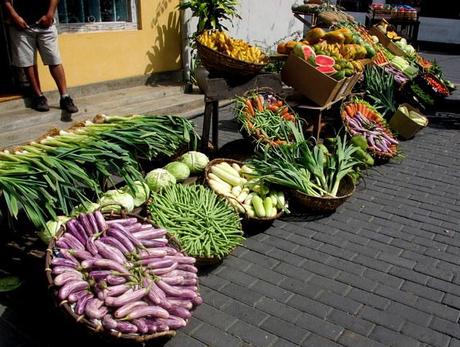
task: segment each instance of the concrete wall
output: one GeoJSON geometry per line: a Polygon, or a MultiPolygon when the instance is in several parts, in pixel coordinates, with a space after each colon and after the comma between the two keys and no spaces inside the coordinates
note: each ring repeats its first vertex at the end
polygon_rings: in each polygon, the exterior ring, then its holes
{"type": "MultiPolygon", "coordinates": [[[[59,37],[60,48],[69,86],[76,86],[159,72],[177,70],[181,68],[180,13],[175,9],[180,0],[139,0],[139,29],[130,31],[126,30],[95,32],[88,32],[62,33],[59,37]]],[[[43,90],[56,90],[55,84],[46,68],[40,63],[39,68],[43,90]]]]}

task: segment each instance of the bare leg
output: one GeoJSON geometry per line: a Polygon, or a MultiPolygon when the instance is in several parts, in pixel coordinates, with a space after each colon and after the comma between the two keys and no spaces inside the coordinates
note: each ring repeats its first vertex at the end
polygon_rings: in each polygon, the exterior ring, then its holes
{"type": "Polygon", "coordinates": [[[33,66],[26,67],[25,66],[24,71],[33,91],[34,95],[38,96],[42,95],[42,94],[38,72],[37,65],[33,65],[33,66]]]}
{"type": "Polygon", "coordinates": [[[64,69],[62,64],[58,64],[60,65],[49,65],[49,69],[52,76],[55,81],[59,91],[61,95],[63,95],[67,94],[67,88],[65,74],[64,69]]]}

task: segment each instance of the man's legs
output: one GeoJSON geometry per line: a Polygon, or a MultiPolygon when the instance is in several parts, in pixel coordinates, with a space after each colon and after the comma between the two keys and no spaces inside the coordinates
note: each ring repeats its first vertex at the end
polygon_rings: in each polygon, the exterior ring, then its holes
{"type": "Polygon", "coordinates": [[[27,78],[29,82],[34,96],[38,96],[42,95],[37,65],[31,65],[33,66],[24,67],[24,71],[27,78]]]}
{"type": "Polygon", "coordinates": [[[61,96],[66,95],[67,95],[67,88],[65,74],[64,69],[62,64],[57,64],[59,65],[49,65],[49,70],[52,76],[55,81],[61,96]]]}

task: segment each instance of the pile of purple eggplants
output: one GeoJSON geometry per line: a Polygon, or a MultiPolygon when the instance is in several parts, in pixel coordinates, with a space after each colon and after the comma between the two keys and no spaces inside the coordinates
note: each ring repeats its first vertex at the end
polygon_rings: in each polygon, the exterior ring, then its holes
{"type": "Polygon", "coordinates": [[[82,214],[66,223],[66,230],[56,242],[51,261],[51,269],[55,286],[59,287],[57,295],[60,302],[66,300],[76,315],[82,316],[97,325],[102,325],[106,330],[129,334],[146,335],[178,329],[185,326],[193,308],[203,302],[198,291],[197,269],[194,265],[196,259],[184,255],[169,244],[165,230],[155,228],[150,224],[139,223],[137,218],[106,220],[100,211],[89,214],[82,214]]]}

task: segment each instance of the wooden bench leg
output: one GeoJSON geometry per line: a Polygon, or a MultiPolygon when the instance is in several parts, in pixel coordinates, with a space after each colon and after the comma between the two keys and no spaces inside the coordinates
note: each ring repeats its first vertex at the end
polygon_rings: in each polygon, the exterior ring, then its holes
{"type": "Polygon", "coordinates": [[[218,130],[219,122],[219,108],[218,101],[213,101],[212,104],[212,143],[214,147],[214,150],[217,151],[218,149],[218,136],[219,128],[218,130]]]}
{"type": "Polygon", "coordinates": [[[201,140],[201,150],[204,154],[208,152],[208,147],[210,130],[212,118],[212,112],[213,102],[205,100],[205,109],[204,113],[203,126],[201,140]]]}
{"type": "Polygon", "coordinates": [[[315,121],[313,130],[313,134],[317,142],[318,142],[320,138],[321,126],[322,116],[322,112],[318,112],[315,116],[315,121]]]}

